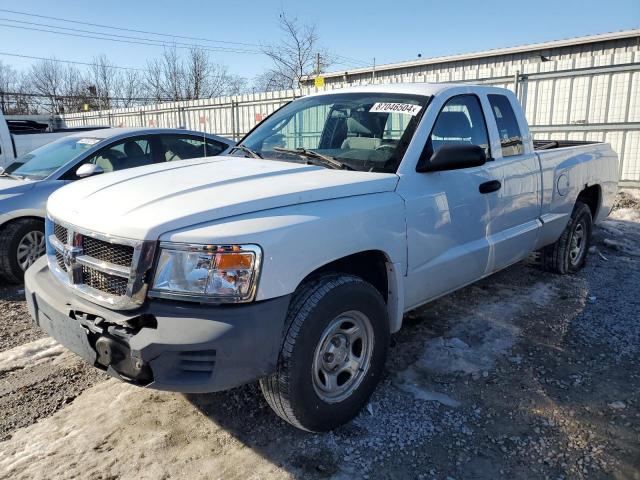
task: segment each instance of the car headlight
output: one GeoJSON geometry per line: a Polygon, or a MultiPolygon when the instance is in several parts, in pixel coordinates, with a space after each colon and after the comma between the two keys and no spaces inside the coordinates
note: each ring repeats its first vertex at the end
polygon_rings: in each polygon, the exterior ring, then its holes
{"type": "Polygon", "coordinates": [[[168,243],[164,242],[160,244],[160,252],[151,289],[149,295],[153,297],[169,298],[205,302],[247,302],[253,300],[258,279],[262,253],[258,245],[227,245],[223,246],[168,243]]]}

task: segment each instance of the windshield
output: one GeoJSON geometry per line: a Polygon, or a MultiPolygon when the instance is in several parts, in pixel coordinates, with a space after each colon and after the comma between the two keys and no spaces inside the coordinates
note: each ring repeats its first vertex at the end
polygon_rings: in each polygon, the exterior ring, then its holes
{"type": "Polygon", "coordinates": [[[67,163],[78,158],[83,153],[95,145],[102,140],[98,138],[84,137],[64,137],[34,150],[19,159],[22,164],[12,172],[12,175],[25,178],[36,179],[43,179],[49,176],[56,170],[67,163]]]}
{"type": "Polygon", "coordinates": [[[318,154],[338,161],[347,169],[395,173],[429,101],[429,97],[417,95],[364,92],[337,94],[307,97],[294,101],[277,111],[247,135],[241,144],[251,150],[236,149],[235,155],[250,156],[251,152],[268,160],[281,160],[306,163],[318,163],[318,154]]]}

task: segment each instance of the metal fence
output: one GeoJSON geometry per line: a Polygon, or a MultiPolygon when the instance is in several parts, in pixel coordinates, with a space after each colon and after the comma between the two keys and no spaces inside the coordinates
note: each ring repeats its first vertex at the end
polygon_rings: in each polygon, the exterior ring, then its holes
{"type": "MultiPolygon", "coordinates": [[[[515,91],[524,109],[535,139],[544,139],[605,141],[611,143],[620,158],[621,185],[640,187],[640,50],[589,56],[544,62],[485,67],[470,67],[427,74],[399,76],[391,82],[447,82],[488,84],[504,87],[515,91]]],[[[310,88],[249,94],[193,101],[174,102],[142,107],[64,115],[68,126],[96,125],[183,128],[202,130],[238,140],[266,116],[292,99],[315,92],[368,83],[364,80],[350,83],[332,83],[323,88],[310,88]]]]}

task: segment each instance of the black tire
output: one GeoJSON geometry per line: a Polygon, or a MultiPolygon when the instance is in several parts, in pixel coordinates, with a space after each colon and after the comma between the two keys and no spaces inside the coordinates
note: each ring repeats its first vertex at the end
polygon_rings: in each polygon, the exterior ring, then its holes
{"type": "Polygon", "coordinates": [[[24,275],[24,271],[18,261],[18,247],[23,238],[31,232],[37,232],[44,235],[44,223],[36,219],[19,219],[11,222],[4,227],[0,232],[0,280],[6,283],[15,284],[23,282],[24,275]]]}
{"type": "Polygon", "coordinates": [[[358,277],[348,275],[328,274],[303,284],[294,295],[288,312],[284,339],[275,374],[260,380],[261,389],[266,400],[276,414],[297,428],[313,432],[328,431],[346,423],[356,416],[371,396],[382,375],[390,338],[388,316],[385,302],[379,292],[370,284],[358,277]],[[368,368],[362,369],[359,383],[354,382],[353,391],[343,400],[328,402],[320,397],[313,377],[314,359],[324,333],[344,312],[361,312],[369,319],[373,338],[368,368]]]}
{"type": "Polygon", "coordinates": [[[565,229],[560,237],[555,243],[544,248],[541,256],[543,269],[549,271],[560,274],[565,274],[574,273],[580,270],[585,265],[591,239],[593,221],[590,208],[584,203],[577,201],[575,205],[569,221],[565,229]],[[573,243],[578,236],[578,231],[582,231],[582,240],[581,247],[578,254],[575,253],[576,244],[573,243]]]}

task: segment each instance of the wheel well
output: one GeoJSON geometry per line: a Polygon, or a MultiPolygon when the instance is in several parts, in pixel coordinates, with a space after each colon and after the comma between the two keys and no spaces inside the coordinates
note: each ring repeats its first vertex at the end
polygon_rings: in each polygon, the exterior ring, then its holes
{"type": "Polygon", "coordinates": [[[1,225],[0,226],[0,230],[2,230],[8,226],[8,225],[13,223],[17,221],[26,220],[33,220],[41,222],[44,227],[44,220],[42,217],[32,216],[25,216],[21,217],[17,217],[9,220],[1,225]]]}
{"type": "Polygon", "coordinates": [[[309,279],[325,273],[333,272],[337,272],[354,275],[359,277],[373,285],[380,292],[386,303],[388,299],[389,288],[387,270],[387,257],[382,251],[372,250],[349,255],[331,262],[317,269],[308,275],[303,281],[304,282],[309,279]]]}
{"type": "Polygon", "coordinates": [[[593,219],[595,220],[600,205],[601,197],[601,189],[599,185],[593,185],[584,188],[579,194],[576,201],[580,201],[584,203],[590,208],[593,219]]]}

